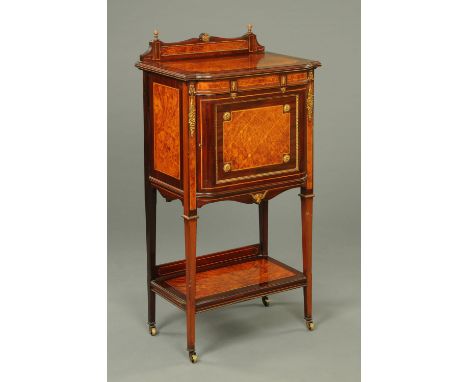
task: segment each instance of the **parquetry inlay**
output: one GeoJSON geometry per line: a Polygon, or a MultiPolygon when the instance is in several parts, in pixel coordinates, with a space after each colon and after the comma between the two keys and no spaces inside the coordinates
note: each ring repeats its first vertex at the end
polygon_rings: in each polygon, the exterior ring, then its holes
{"type": "Polygon", "coordinates": [[[223,161],[231,163],[232,172],[234,171],[283,163],[283,155],[291,153],[290,142],[290,113],[283,112],[283,105],[277,105],[265,107],[233,111],[231,113],[231,121],[223,121],[223,161]]]}

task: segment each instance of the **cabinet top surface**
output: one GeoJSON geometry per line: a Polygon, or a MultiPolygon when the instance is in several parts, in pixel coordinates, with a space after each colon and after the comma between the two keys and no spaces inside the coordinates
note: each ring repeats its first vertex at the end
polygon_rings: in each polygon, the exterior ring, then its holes
{"type": "Polygon", "coordinates": [[[186,80],[226,78],[236,76],[244,76],[285,71],[311,70],[322,65],[319,61],[310,60],[264,51],[264,47],[258,43],[256,35],[251,32],[251,26],[245,35],[235,38],[213,37],[203,33],[199,37],[173,43],[165,43],[159,40],[157,32],[155,32],[155,38],[149,44],[149,49],[140,56],[140,61],[135,64],[140,69],[186,80]]]}
{"type": "Polygon", "coordinates": [[[200,79],[226,77],[238,75],[251,75],[279,71],[305,70],[314,68],[321,65],[319,62],[294,57],[270,52],[259,53],[240,55],[182,60],[167,61],[148,63],[139,62],[137,65],[140,69],[152,71],[185,79],[200,79]]]}

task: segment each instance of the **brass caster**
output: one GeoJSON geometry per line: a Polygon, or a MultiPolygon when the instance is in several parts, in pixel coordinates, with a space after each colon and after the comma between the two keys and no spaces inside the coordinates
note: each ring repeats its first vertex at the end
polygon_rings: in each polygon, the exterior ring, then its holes
{"type": "Polygon", "coordinates": [[[262,302],[265,307],[266,307],[270,306],[270,302],[268,296],[263,296],[262,298],[262,302]]]}
{"type": "Polygon", "coordinates": [[[189,351],[189,358],[192,364],[193,363],[197,363],[198,359],[198,356],[195,351],[189,351]]]}
{"type": "Polygon", "coordinates": [[[151,335],[152,336],[156,336],[158,333],[158,331],[155,325],[150,325],[149,327],[149,331],[151,335]]]}
{"type": "Polygon", "coordinates": [[[315,329],[315,325],[313,321],[306,321],[306,326],[309,331],[313,331],[315,329]]]}

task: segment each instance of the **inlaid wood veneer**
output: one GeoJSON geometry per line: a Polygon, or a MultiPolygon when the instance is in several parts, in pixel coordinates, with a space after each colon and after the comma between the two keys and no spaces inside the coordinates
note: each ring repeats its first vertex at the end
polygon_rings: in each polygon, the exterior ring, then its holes
{"type": "Polygon", "coordinates": [[[180,128],[179,105],[179,90],[159,83],[153,83],[153,102],[154,136],[154,169],[163,173],[177,179],[180,179],[180,128]]]}
{"type": "Polygon", "coordinates": [[[226,80],[222,81],[212,81],[198,82],[197,85],[197,92],[201,94],[205,93],[203,92],[209,93],[214,92],[212,93],[217,93],[217,92],[221,93],[225,92],[225,93],[229,92],[230,88],[230,81],[226,80]]]}
{"type": "Polygon", "coordinates": [[[291,73],[287,75],[287,84],[299,84],[306,83],[307,81],[307,72],[302,72],[298,73],[291,73]]]}
{"type": "Polygon", "coordinates": [[[285,153],[290,155],[290,130],[291,128],[290,113],[284,111],[284,105],[276,105],[272,106],[232,111],[230,120],[223,122],[223,161],[230,164],[230,170],[234,171],[283,163],[285,153]]]}
{"type": "Polygon", "coordinates": [[[251,89],[277,86],[280,87],[280,80],[278,75],[271,75],[269,76],[256,76],[241,78],[238,81],[238,86],[239,90],[251,89]]]}
{"type": "MultiPolygon", "coordinates": [[[[241,263],[197,273],[196,278],[196,289],[195,296],[197,300],[214,294],[226,292],[244,287],[263,284],[276,280],[293,276],[296,274],[277,264],[266,259],[259,259],[241,263]]],[[[166,282],[181,293],[185,295],[186,285],[185,275],[169,280],[166,282]]]]}
{"type": "MultiPolygon", "coordinates": [[[[243,77],[233,80],[237,82],[237,89],[241,91],[271,88],[283,86],[280,81],[280,76],[275,74],[276,75],[262,76],[255,76],[243,77]]],[[[214,93],[228,93],[230,90],[230,81],[226,80],[221,81],[202,81],[197,83],[197,90],[200,94],[207,93],[207,94],[214,93]]],[[[307,81],[307,72],[300,72],[298,73],[292,73],[287,75],[287,85],[292,85],[305,84],[307,81]]]]}
{"type": "Polygon", "coordinates": [[[237,77],[257,75],[269,75],[273,71],[279,72],[282,69],[299,71],[310,70],[321,65],[318,61],[311,61],[269,52],[264,53],[250,54],[240,54],[221,56],[213,58],[198,57],[194,57],[190,60],[183,59],[157,62],[144,60],[135,65],[139,68],[151,72],[158,73],[176,78],[184,79],[201,80],[208,78],[213,79],[223,79],[227,77],[237,77]]]}
{"type": "Polygon", "coordinates": [[[232,41],[228,41],[215,43],[210,43],[198,42],[190,44],[167,45],[161,47],[161,54],[167,56],[176,56],[189,54],[202,53],[207,53],[220,52],[229,50],[233,51],[238,50],[244,50],[248,49],[248,42],[244,40],[236,40],[232,41]]]}

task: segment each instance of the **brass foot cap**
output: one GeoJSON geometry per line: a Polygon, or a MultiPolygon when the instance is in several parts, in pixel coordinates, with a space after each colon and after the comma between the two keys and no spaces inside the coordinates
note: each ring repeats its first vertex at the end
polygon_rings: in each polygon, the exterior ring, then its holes
{"type": "Polygon", "coordinates": [[[306,326],[309,331],[313,331],[315,329],[315,325],[313,321],[306,321],[306,326]]]}
{"type": "Polygon", "coordinates": [[[192,364],[193,363],[197,363],[198,359],[198,356],[195,351],[190,351],[189,354],[189,358],[192,364]]]}
{"type": "Polygon", "coordinates": [[[266,307],[270,306],[270,302],[268,296],[263,296],[262,298],[262,302],[265,307],[266,307]]]}
{"type": "Polygon", "coordinates": [[[158,333],[158,331],[155,325],[150,325],[149,327],[149,331],[151,335],[152,336],[156,336],[158,333]]]}

